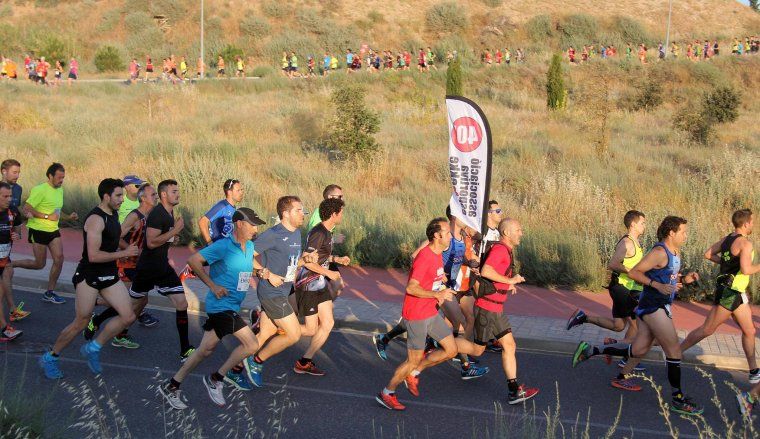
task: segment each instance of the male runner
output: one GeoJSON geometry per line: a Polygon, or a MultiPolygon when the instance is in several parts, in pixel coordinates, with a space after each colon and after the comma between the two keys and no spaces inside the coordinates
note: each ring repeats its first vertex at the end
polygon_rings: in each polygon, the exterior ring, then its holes
{"type": "Polygon", "coordinates": [[[229,179],[224,182],[223,189],[225,198],[215,204],[202,216],[198,219],[199,230],[204,241],[208,245],[220,239],[228,237],[233,229],[233,225],[232,216],[235,211],[235,206],[241,202],[244,196],[242,184],[239,180],[233,179],[229,179]]]}
{"type": "MultiPolygon", "coordinates": [[[[342,188],[336,184],[328,184],[323,191],[323,200],[330,199],[336,199],[343,200],[343,196],[344,196],[342,188]]],[[[333,301],[341,294],[345,286],[342,277],[339,277],[334,280],[330,280],[329,285],[331,296],[333,301]]],[[[322,221],[320,215],[319,209],[316,209],[311,216],[307,228],[307,232],[311,230],[322,221]]],[[[345,241],[345,236],[339,233],[337,234],[333,234],[333,243],[337,244],[341,244],[345,241]]],[[[334,263],[330,263],[328,269],[339,273],[339,264],[334,263]]],[[[293,306],[294,302],[291,302],[291,306],[293,306]]]]}
{"type": "MultiPolygon", "coordinates": [[[[628,233],[620,238],[608,266],[612,273],[608,290],[613,303],[612,310],[612,319],[599,316],[590,316],[580,309],[576,309],[568,321],[566,327],[567,331],[576,326],[588,323],[617,332],[621,332],[628,326],[623,342],[631,342],[637,333],[637,325],[635,319],[635,310],[643,286],[630,279],[627,273],[643,258],[643,251],[639,243],[639,237],[643,234],[645,227],[645,214],[632,209],[625,214],[623,221],[628,233]]],[[[613,380],[612,385],[616,387],[632,385],[629,381],[623,381],[613,380]]],[[[633,370],[644,371],[645,367],[637,365],[633,370]]],[[[625,367],[625,360],[620,360],[619,367],[625,367]]],[[[616,343],[615,339],[605,339],[605,342],[616,343]]]]}
{"type": "Polygon", "coordinates": [[[451,359],[459,352],[472,352],[475,348],[472,343],[460,338],[455,338],[439,312],[436,305],[451,298],[455,292],[444,286],[444,271],[442,253],[450,245],[451,233],[447,218],[435,218],[427,225],[426,234],[430,244],[418,253],[412,264],[402,310],[402,316],[408,332],[407,343],[408,357],[396,370],[389,383],[375,398],[378,403],[391,410],[404,410],[405,406],[399,402],[394,391],[403,381],[412,395],[419,396],[419,375],[425,369],[451,359]],[[436,340],[441,348],[433,349],[425,358],[424,351],[427,336],[436,340]]]}
{"type": "MultiPolygon", "coordinates": [[[[592,346],[584,341],[580,342],[573,356],[572,366],[600,354],[619,356],[626,358],[641,358],[649,351],[655,339],[659,342],[666,356],[668,379],[672,389],[672,399],[669,410],[686,415],[700,415],[704,410],[683,394],[681,387],[681,351],[677,334],[671,317],[671,304],[679,288],[684,284],[689,284],[699,280],[699,274],[692,272],[684,276],[680,275],[681,263],[681,247],[685,244],[687,237],[687,221],[681,217],[668,216],[663,219],[657,231],[658,242],[628,274],[630,278],[644,286],[636,312],[636,316],[642,323],[636,336],[632,343],[620,343],[598,346],[592,346]]],[[[626,375],[632,371],[634,362],[629,361],[617,378],[624,379],[626,375]]]]}
{"type": "MultiPolygon", "coordinates": [[[[117,260],[117,266],[120,278],[129,289],[135,276],[137,262],[144,247],[147,216],[157,203],[157,195],[155,190],[149,183],[144,183],[138,190],[137,198],[140,202],[138,208],[129,213],[121,224],[121,237],[127,245],[135,245],[138,249],[138,255],[127,258],[121,258],[117,260]]],[[[108,319],[119,315],[113,307],[109,307],[97,315],[93,316],[83,332],[83,336],[88,341],[92,339],[100,326],[108,319]]],[[[128,335],[128,328],[124,328],[118,335],[111,340],[111,346],[132,349],[139,348],[139,344],[128,335]]],[[[144,316],[149,314],[142,312],[148,301],[148,296],[132,300],[133,309],[136,315],[144,316]]],[[[154,326],[157,322],[148,321],[144,324],[139,317],[138,321],[145,326],[154,326]]]]}
{"type": "MultiPolygon", "coordinates": [[[[6,268],[10,261],[10,257],[13,241],[19,239],[18,229],[22,222],[17,208],[11,205],[11,186],[4,181],[0,183],[0,276],[6,277],[6,268]]],[[[9,292],[4,281],[0,285],[0,301],[0,341],[10,341],[22,335],[22,331],[15,329],[9,325],[4,316],[3,303],[9,292]]],[[[11,311],[9,320],[14,321],[14,313],[11,311]]]]}
{"type": "Polygon", "coordinates": [[[39,357],[39,364],[47,378],[56,379],[64,377],[58,365],[60,352],[86,327],[99,294],[117,310],[119,315],[108,323],[96,339],[84,344],[80,350],[81,355],[86,358],[90,369],[96,375],[102,373],[99,356],[101,348],[105,343],[135,320],[135,315],[130,304],[129,295],[126,288],[119,278],[115,260],[120,258],[134,256],[139,251],[133,244],[124,250],[119,250],[121,228],[118,221],[118,209],[123,199],[123,181],[109,178],[102,180],[98,187],[99,204],[86,216],[83,231],[84,240],[82,258],[72,279],[76,294],[75,303],[76,317],[59,335],[52,349],[39,357]]]}
{"type": "Polygon", "coordinates": [[[52,163],[46,171],[48,181],[32,188],[30,195],[23,207],[25,214],[29,219],[27,225],[29,232],[28,241],[32,243],[34,259],[13,262],[13,267],[35,270],[43,269],[46,265],[48,249],[53,259],[53,264],[50,270],[48,283],[46,292],[42,295],[42,300],[54,304],[62,304],[67,301],[54,292],[63,264],[63,250],[59,228],[59,219],[76,221],[78,217],[77,213],[66,214],[61,210],[63,205],[63,190],[62,186],[65,176],[65,168],[59,163],[52,163]]]}
{"type": "Polygon", "coordinates": [[[126,175],[123,180],[125,187],[124,191],[125,193],[124,201],[119,209],[119,219],[120,223],[123,223],[128,215],[140,206],[140,201],[138,195],[138,191],[145,182],[136,175],[126,175]]]}
{"type": "Polygon", "coordinates": [[[705,253],[705,258],[719,265],[720,269],[716,282],[716,289],[713,306],[701,327],[691,331],[681,345],[682,353],[711,334],[731,316],[742,330],[742,344],[749,367],[749,382],[753,384],[760,383],[760,373],[755,356],[755,329],[752,319],[752,312],[747,294],[747,289],[751,275],[760,272],[760,264],[753,264],[754,253],[753,244],[749,239],[753,229],[754,218],[751,209],[741,209],[733,213],[731,220],[736,230],[711,246],[705,253]]]}
{"type": "Polygon", "coordinates": [[[292,307],[288,301],[288,296],[295,280],[297,269],[305,263],[318,261],[316,251],[301,254],[301,236],[299,228],[304,224],[304,213],[302,204],[298,196],[285,196],[278,199],[277,210],[280,223],[268,229],[255,240],[256,256],[260,257],[261,265],[267,269],[259,273],[260,280],[257,285],[257,295],[263,309],[260,330],[257,336],[261,349],[253,356],[246,358],[244,365],[250,381],[258,387],[262,387],[262,373],[264,361],[299,341],[301,334],[301,327],[292,307]],[[278,333],[277,328],[281,328],[285,333],[278,333]]]}
{"type": "Polygon", "coordinates": [[[327,279],[334,281],[340,279],[340,273],[330,268],[331,264],[347,265],[351,262],[348,256],[339,257],[332,255],[332,229],[341,223],[343,216],[344,202],[337,198],[327,198],[319,204],[319,214],[323,221],[310,230],[307,237],[307,247],[317,250],[318,260],[313,263],[307,263],[299,271],[295,285],[295,294],[297,301],[298,315],[304,318],[305,324],[301,328],[301,335],[311,337],[311,341],[303,356],[294,364],[294,371],[299,374],[307,374],[317,376],[322,376],[326,373],[318,368],[313,361],[314,356],[326,342],[334,325],[333,312],[333,302],[327,279]]]}
{"type": "MultiPolygon", "coordinates": [[[[21,206],[22,188],[17,182],[20,175],[20,163],[14,159],[5,159],[0,166],[0,172],[2,175],[2,181],[8,184],[11,190],[11,197],[9,207],[16,209],[16,216],[13,218],[21,222],[23,218],[18,210],[21,206]]],[[[12,283],[13,269],[12,264],[7,264],[1,276],[3,285],[5,292],[5,301],[10,311],[9,320],[13,322],[21,320],[29,316],[31,312],[22,310],[24,303],[20,302],[17,307],[13,298],[12,283]]],[[[20,227],[15,230],[20,240],[21,234],[20,227]]]]}
{"type": "Polygon", "coordinates": [[[176,237],[185,228],[182,216],[175,220],[174,215],[174,207],[179,204],[180,194],[177,181],[169,179],[160,182],[158,186],[159,202],[150,212],[147,217],[145,227],[145,246],[138,259],[132,285],[129,291],[130,296],[135,299],[143,299],[154,287],[162,295],[169,297],[176,309],[176,322],[180,343],[180,361],[184,362],[195,349],[189,342],[187,309],[188,305],[180,279],[169,263],[168,256],[169,246],[174,242],[176,237]]]}
{"type": "Polygon", "coordinates": [[[223,382],[229,382],[240,389],[235,380],[237,374],[232,374],[232,368],[245,358],[254,354],[259,345],[255,335],[239,314],[241,305],[249,288],[254,266],[254,244],[251,240],[257,234],[257,226],[265,224],[252,209],[242,207],[232,215],[234,227],[227,237],[218,240],[191,256],[188,263],[198,276],[209,288],[205,301],[208,318],[203,326],[204,334],[198,349],[168,382],[159,387],[159,391],[173,408],[181,410],[188,407],[180,396],[180,384],[204,359],[211,355],[221,339],[230,334],[234,335],[240,342],[220,368],[210,375],[204,375],[203,382],[212,401],[219,406],[224,406],[226,402],[223,393],[223,382]],[[206,274],[203,268],[205,262],[210,266],[210,273],[206,274]]]}

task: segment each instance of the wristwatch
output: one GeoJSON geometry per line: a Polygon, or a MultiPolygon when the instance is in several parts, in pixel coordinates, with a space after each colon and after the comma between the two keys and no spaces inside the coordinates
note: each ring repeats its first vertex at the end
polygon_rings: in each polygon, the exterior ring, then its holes
{"type": "Polygon", "coordinates": [[[47,219],[45,220],[49,219],[49,215],[47,214],[45,214],[44,217],[44,219],[47,219]]]}

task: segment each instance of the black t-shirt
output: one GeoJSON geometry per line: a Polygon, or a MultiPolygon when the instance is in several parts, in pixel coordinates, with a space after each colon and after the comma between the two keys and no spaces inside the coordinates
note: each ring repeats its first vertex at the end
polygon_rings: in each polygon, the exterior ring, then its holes
{"type": "Polygon", "coordinates": [[[11,232],[12,234],[12,228],[22,225],[22,219],[17,208],[13,205],[0,213],[0,267],[4,267],[9,260],[9,257],[12,245],[11,232]]]}
{"type": "MultiPolygon", "coordinates": [[[[111,253],[117,252],[119,248],[121,229],[118,218],[118,211],[113,211],[110,215],[96,206],[88,214],[85,218],[85,223],[93,214],[101,217],[104,222],[104,228],[101,234],[101,244],[98,250],[111,253]]],[[[116,269],[116,261],[105,262],[101,263],[90,263],[87,246],[87,232],[83,228],[83,236],[84,240],[82,257],[80,264],[85,265],[91,268],[116,269]]]]}
{"type": "MultiPolygon", "coordinates": [[[[150,248],[146,245],[142,251],[138,260],[137,268],[144,267],[162,267],[168,265],[168,250],[174,238],[173,238],[156,248],[150,248]]],[[[147,228],[153,228],[159,230],[159,234],[163,234],[174,228],[174,217],[168,213],[162,204],[158,204],[147,216],[146,225],[146,237],[147,235],[147,228]]]]}
{"type": "MultiPolygon", "coordinates": [[[[316,262],[324,268],[328,268],[329,264],[328,260],[332,252],[332,234],[321,222],[311,229],[307,236],[307,248],[317,249],[318,261],[316,262]]],[[[316,291],[325,287],[325,281],[320,275],[303,267],[299,271],[298,278],[296,282],[296,288],[312,291],[316,291]]]]}

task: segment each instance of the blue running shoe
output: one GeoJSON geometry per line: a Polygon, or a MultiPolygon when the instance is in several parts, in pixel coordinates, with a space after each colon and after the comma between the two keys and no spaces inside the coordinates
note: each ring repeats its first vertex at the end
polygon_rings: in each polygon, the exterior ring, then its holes
{"type": "Polygon", "coordinates": [[[566,330],[569,330],[576,326],[584,324],[587,320],[587,316],[582,309],[576,309],[568,320],[566,327],[566,330]]]}
{"type": "Polygon", "coordinates": [[[383,360],[387,360],[387,352],[386,354],[387,344],[383,340],[383,334],[376,334],[372,336],[372,340],[377,352],[378,356],[383,360]]]}
{"type": "Polygon", "coordinates": [[[89,342],[80,348],[80,353],[87,361],[89,367],[94,374],[98,375],[102,373],[102,369],[99,356],[100,351],[95,349],[92,345],[93,342],[89,342]]]}
{"type": "Polygon", "coordinates": [[[481,367],[477,366],[473,364],[469,364],[471,365],[466,369],[461,369],[461,379],[466,380],[473,379],[481,377],[486,374],[491,370],[487,366],[481,367]]]}
{"type": "MultiPolygon", "coordinates": [[[[640,363],[635,366],[633,370],[637,372],[646,372],[647,368],[640,363]]],[[[620,368],[624,368],[625,367],[627,363],[625,359],[621,359],[618,364],[619,369],[620,368]]]]}
{"type": "Polygon", "coordinates": [[[262,387],[263,383],[262,380],[262,376],[263,364],[257,363],[251,355],[243,361],[247,375],[248,380],[257,387],[262,387]]]}
{"type": "Polygon", "coordinates": [[[43,295],[41,300],[47,302],[55,304],[62,304],[66,303],[66,300],[55,293],[51,290],[47,290],[43,295]]]}
{"type": "Polygon", "coordinates": [[[236,373],[231,370],[226,373],[223,381],[229,384],[242,391],[249,391],[253,389],[251,384],[243,373],[236,373]]]}
{"type": "Polygon", "coordinates": [[[52,356],[50,352],[46,352],[46,353],[40,356],[38,360],[38,364],[43,370],[46,378],[51,379],[59,379],[63,378],[63,374],[59,367],[59,362],[58,358],[52,356]]]}
{"type": "Polygon", "coordinates": [[[141,326],[148,327],[152,327],[158,324],[159,323],[159,319],[158,319],[151,314],[146,312],[142,312],[140,316],[138,317],[138,321],[141,326]]]}

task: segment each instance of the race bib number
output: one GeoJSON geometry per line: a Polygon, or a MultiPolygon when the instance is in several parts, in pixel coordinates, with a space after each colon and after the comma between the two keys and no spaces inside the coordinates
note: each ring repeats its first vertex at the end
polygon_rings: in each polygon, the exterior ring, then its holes
{"type": "Polygon", "coordinates": [[[247,291],[249,287],[249,283],[251,279],[252,275],[252,272],[240,272],[239,274],[237,287],[237,291],[247,291]]]}
{"type": "Polygon", "coordinates": [[[12,245],[9,243],[7,244],[0,244],[0,259],[4,259],[9,257],[11,250],[12,245]]]}

